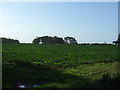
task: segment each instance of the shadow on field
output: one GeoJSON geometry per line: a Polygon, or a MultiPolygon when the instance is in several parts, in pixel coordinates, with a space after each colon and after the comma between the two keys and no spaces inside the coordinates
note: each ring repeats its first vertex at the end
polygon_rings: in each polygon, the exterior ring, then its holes
{"type": "Polygon", "coordinates": [[[112,77],[108,74],[103,75],[103,77],[101,79],[97,80],[92,80],[87,78],[83,76],[79,76],[71,74],[63,73],[62,70],[51,69],[47,66],[32,66],[22,65],[8,64],[4,63],[3,66],[3,74],[2,72],[3,78],[3,84],[2,82],[3,88],[19,88],[19,85],[23,85],[27,86],[23,88],[34,88],[34,84],[35,85],[39,88],[119,88],[120,84],[120,75],[119,73],[113,77],[112,77]]]}
{"type": "Polygon", "coordinates": [[[24,85],[29,86],[26,88],[30,88],[34,87],[29,85],[38,85],[40,86],[44,84],[49,83],[55,82],[58,83],[62,83],[62,84],[70,82],[74,80],[77,80],[84,79],[84,77],[80,76],[73,75],[65,73],[64,73],[60,70],[51,69],[47,66],[42,66],[42,65],[38,67],[39,66],[34,66],[30,65],[32,66],[28,65],[30,66],[23,65],[19,66],[21,65],[9,64],[5,64],[4,62],[3,67],[3,71],[2,76],[3,74],[3,80],[2,82],[3,88],[19,88],[19,85],[24,85]]]}

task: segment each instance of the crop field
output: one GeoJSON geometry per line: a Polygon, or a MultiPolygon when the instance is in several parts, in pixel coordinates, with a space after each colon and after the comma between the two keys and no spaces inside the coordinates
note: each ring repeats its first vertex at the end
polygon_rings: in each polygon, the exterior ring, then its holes
{"type": "MultiPolygon", "coordinates": [[[[104,87],[104,85],[98,84],[103,81],[99,79],[106,77],[110,77],[113,81],[112,77],[119,71],[118,62],[118,46],[112,45],[42,45],[22,44],[3,44],[2,47],[2,56],[3,74],[2,72],[3,78],[3,88],[54,88],[72,88],[79,87],[77,88],[94,87],[104,87]],[[106,74],[111,74],[109,75],[106,74]]],[[[108,86],[105,83],[106,87],[108,86]]]]}

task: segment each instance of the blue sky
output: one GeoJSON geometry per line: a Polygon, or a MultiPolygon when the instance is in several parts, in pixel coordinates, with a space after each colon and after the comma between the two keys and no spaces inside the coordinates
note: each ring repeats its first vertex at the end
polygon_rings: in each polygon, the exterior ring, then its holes
{"type": "Polygon", "coordinates": [[[31,43],[33,39],[37,36],[46,36],[44,35],[53,36],[63,37],[70,36],[75,37],[79,43],[84,42],[91,42],[89,43],[96,42],[106,42],[111,43],[112,41],[117,39],[118,33],[118,3],[116,2],[6,2],[2,3],[0,3],[0,7],[1,15],[0,14],[1,20],[0,24],[1,26],[0,37],[3,37],[17,39],[21,42],[24,43],[31,43]]]}

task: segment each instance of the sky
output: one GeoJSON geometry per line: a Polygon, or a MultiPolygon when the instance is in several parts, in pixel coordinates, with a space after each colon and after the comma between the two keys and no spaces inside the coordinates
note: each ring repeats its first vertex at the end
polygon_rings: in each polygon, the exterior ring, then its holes
{"type": "Polygon", "coordinates": [[[18,40],[22,43],[32,43],[33,39],[37,37],[38,36],[56,36],[64,38],[64,37],[69,36],[74,37],[78,42],[79,43],[92,43],[97,42],[97,43],[101,42],[102,43],[106,42],[108,43],[112,43],[112,41],[117,40],[118,34],[118,2],[1,2],[0,5],[0,37],[4,37],[18,40]]]}

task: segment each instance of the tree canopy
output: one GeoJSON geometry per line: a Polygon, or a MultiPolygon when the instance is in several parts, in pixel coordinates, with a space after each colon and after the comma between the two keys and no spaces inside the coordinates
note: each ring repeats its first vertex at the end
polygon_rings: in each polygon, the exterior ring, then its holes
{"type": "Polygon", "coordinates": [[[120,45],[120,34],[118,34],[118,37],[116,41],[113,41],[113,43],[117,44],[115,45],[120,45]]]}
{"type": "Polygon", "coordinates": [[[78,44],[76,39],[72,37],[67,36],[67,37],[64,38],[65,43],[70,44],[78,44]]]}
{"type": "Polygon", "coordinates": [[[64,38],[64,41],[63,38],[55,36],[54,37],[48,36],[43,36],[41,37],[37,37],[31,42],[34,44],[77,44],[77,40],[76,39],[72,37],[68,37],[68,36],[64,38]]]}
{"type": "Polygon", "coordinates": [[[1,38],[0,39],[2,39],[2,43],[5,44],[3,43],[8,44],[17,44],[21,43],[17,40],[12,39],[8,38],[1,38]]]}

